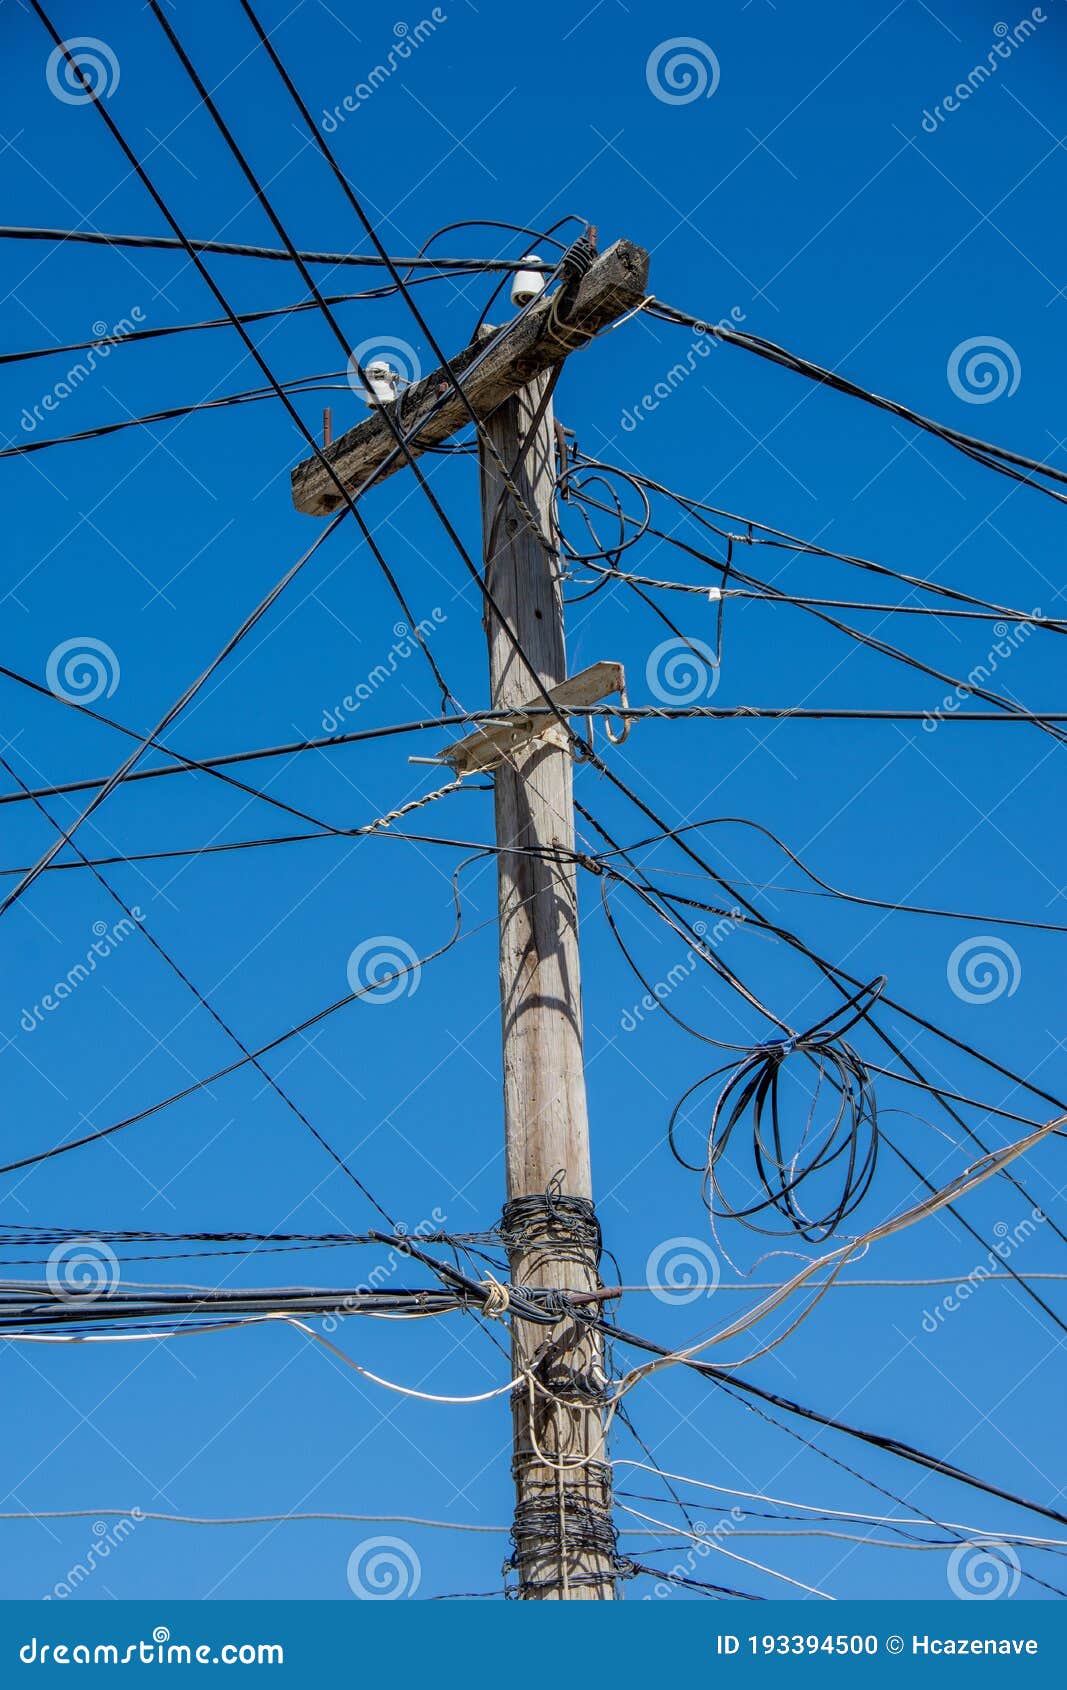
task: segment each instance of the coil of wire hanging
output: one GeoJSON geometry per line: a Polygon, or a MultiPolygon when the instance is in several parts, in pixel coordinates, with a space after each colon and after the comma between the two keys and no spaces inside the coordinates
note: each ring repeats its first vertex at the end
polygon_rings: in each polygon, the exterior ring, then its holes
{"type": "Polygon", "coordinates": [[[770,1237],[793,1233],[814,1244],[836,1235],[863,1200],[874,1178],[879,1144],[877,1101],[871,1075],[856,1049],[842,1036],[868,1015],[887,983],[883,975],[857,991],[847,1003],[805,1031],[757,1044],[737,1063],[705,1075],[684,1093],[671,1115],[668,1133],[671,1150],[682,1166],[703,1175],[704,1199],[712,1219],[732,1219],[770,1237]],[[705,1160],[700,1165],[688,1159],[678,1146],[678,1126],[688,1103],[725,1074],[711,1109],[705,1160]],[[746,1176],[757,1194],[746,1201],[734,1201],[723,1187],[728,1164],[738,1171],[729,1152],[750,1147],[754,1172],[746,1176]],[[787,1064],[791,1083],[812,1082],[798,1124],[793,1083],[786,1089],[787,1064]],[[832,1179],[832,1198],[826,1200],[826,1188],[832,1179]],[[784,1226],[773,1224],[774,1215],[782,1218],[784,1226]]]}
{"type": "Polygon", "coordinates": [[[579,460],[573,459],[560,467],[552,491],[552,521],[570,578],[588,589],[576,596],[569,596],[567,602],[576,603],[600,591],[611,577],[606,573],[598,573],[595,578],[581,576],[580,568],[606,564],[609,570],[618,570],[620,555],[643,539],[651,519],[651,503],[646,491],[623,471],[587,467],[579,460]],[[577,512],[583,521],[590,544],[582,548],[577,547],[564,531],[564,506],[577,512]],[[640,508],[637,517],[627,515],[621,491],[615,486],[611,477],[621,481],[637,498],[640,508]],[[594,510],[605,514],[602,526],[611,530],[604,539],[594,521],[594,510]],[[603,498],[590,500],[589,493],[592,488],[600,489],[603,498]]]}

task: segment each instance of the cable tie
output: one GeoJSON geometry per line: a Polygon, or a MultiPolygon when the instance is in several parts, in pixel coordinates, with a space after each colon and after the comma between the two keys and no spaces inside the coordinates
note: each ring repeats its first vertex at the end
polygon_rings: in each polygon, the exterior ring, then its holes
{"type": "Polygon", "coordinates": [[[487,1319],[500,1319],[507,1311],[510,1304],[510,1291],[508,1287],[497,1280],[491,1273],[487,1273],[479,1283],[486,1294],[482,1312],[487,1319]]]}

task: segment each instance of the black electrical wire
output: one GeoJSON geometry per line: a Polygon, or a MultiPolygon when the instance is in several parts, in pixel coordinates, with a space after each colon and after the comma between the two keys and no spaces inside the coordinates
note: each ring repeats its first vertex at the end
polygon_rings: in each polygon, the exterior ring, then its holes
{"type": "Polygon", "coordinates": [[[192,1082],[178,1091],[134,1113],[104,1127],[65,1141],[46,1150],[0,1165],[0,1174],[8,1173],[52,1159],[101,1140],[153,1116],[265,1056],[293,1038],[309,1030],[351,1003],[425,966],[450,950],[461,939],[462,911],[458,890],[458,878],[471,858],[462,862],[452,876],[452,893],[455,916],[453,931],[442,945],[382,978],[346,994],[243,1056],[192,1082]]]}
{"type": "MultiPolygon", "coordinates": [[[[395,1227],[397,1222],[382,1205],[281,1084],[250,1051],[238,1034],[151,931],[143,917],[138,917],[113,885],[84,854],[76,841],[71,841],[71,846],[84,867],[88,867],[94,878],[193,997],[297,1120],[306,1128],[339,1168],[390,1226],[395,1227]]],[[[0,753],[0,767],[25,791],[25,785],[10,763],[0,753]]],[[[39,799],[34,805],[53,828],[61,832],[61,825],[39,799]]]]}
{"type": "MultiPolygon", "coordinates": [[[[737,900],[761,926],[807,957],[844,998],[848,997],[848,986],[857,989],[863,984],[840,968],[835,968],[815,953],[797,936],[767,921],[752,903],[739,895],[734,888],[682,840],[674,842],[696,863],[713,882],[721,886],[737,900]]],[[[929,1030],[995,1069],[1037,1095],[1045,1095],[1039,1088],[967,1045],[882,994],[883,1000],[929,1030]]],[[[989,1155],[989,1147],[978,1132],[960,1116],[945,1097],[933,1087],[928,1087],[950,1117],[985,1154],[989,1155]]],[[[1005,1266],[1025,1294],[1040,1307],[1058,1328],[1067,1331],[1067,1326],[1043,1298],[1013,1269],[1009,1259],[1005,1266]]],[[[869,1017],[871,1028],[913,1075],[921,1080],[920,1071],[907,1055],[873,1017],[869,1017]]],[[[722,960],[702,945],[700,935],[687,923],[683,923],[695,949],[716,972],[723,972],[722,960]]],[[[598,760],[598,764],[617,787],[630,797],[631,801],[652,820],[654,813],[622,780],[598,760]]],[[[575,805],[615,852],[619,852],[632,869],[637,869],[602,824],[579,804],[575,805]]],[[[1037,1214],[1043,1212],[1011,1169],[1003,1168],[1000,1173],[1030,1204],[1037,1214]]],[[[931,1192],[936,1188],[883,1132],[885,1141],[931,1192]]],[[[968,1232],[987,1248],[987,1242],[960,1212],[956,1205],[948,1204],[948,1211],[968,1232]]],[[[738,989],[787,1035],[792,1031],[771,1011],[763,1007],[738,983],[738,989]]],[[[1048,1220],[1054,1232],[1067,1243],[1067,1237],[1054,1221],[1048,1220]]],[[[661,817],[655,823],[662,831],[671,832],[661,817]]],[[[1065,1107],[1050,1097],[1061,1111],[1065,1107]]],[[[707,1043],[722,1043],[705,1037],[707,1043]]]]}
{"type": "Polygon", "coordinates": [[[626,471],[577,452],[576,460],[580,467],[593,467],[617,474],[643,488],[663,495],[690,512],[701,511],[741,525],[746,533],[732,533],[711,523],[704,524],[724,541],[771,547],[824,558],[896,581],[929,594],[990,611],[1017,620],[1032,620],[1035,627],[1046,627],[1055,632],[1067,633],[1067,623],[1028,617],[1026,613],[997,605],[970,593],[946,586],[929,578],[913,575],[856,555],[840,552],[811,541],[804,540],[766,524],[679,493],[636,471],[626,471]]]}
{"type": "Polygon", "coordinates": [[[723,1074],[721,1069],[691,1085],[676,1105],[667,1128],[670,1148],[681,1165],[705,1175],[705,1201],[712,1216],[731,1218],[770,1236],[782,1230],[756,1220],[774,1211],[786,1221],[786,1230],[814,1243],[836,1235],[870,1190],[876,1169],[879,1138],[877,1103],[868,1068],[842,1034],[868,1013],[885,982],[880,979],[805,1032],[755,1045],[718,1088],[708,1130],[706,1156],[701,1167],[689,1162],[678,1148],[675,1125],[690,1099],[723,1074]],[[736,1135],[751,1141],[753,1160],[762,1196],[740,1206],[727,1197],[719,1168],[736,1135]],[[806,1119],[788,1144],[782,1118],[786,1106],[782,1088],[788,1059],[799,1054],[814,1070],[814,1087],[806,1119]],[[835,1172],[836,1194],[828,1209],[810,1212],[800,1188],[815,1175],[821,1176],[843,1157],[844,1172],[835,1172]],[[816,1111],[828,1075],[838,1096],[836,1111],[816,1126],[816,1111]],[[844,1014],[850,1018],[841,1026],[832,1025],[844,1014]]]}
{"type": "MultiPolygon", "coordinates": [[[[145,427],[194,415],[280,397],[273,387],[246,390],[164,409],[136,417],[130,417],[61,436],[29,440],[0,448],[0,459],[30,455],[53,447],[101,439],[129,429],[145,427]]],[[[288,395],[304,395],[316,392],[350,390],[343,371],[332,371],[320,375],[277,384],[288,395]]]]}
{"type": "MultiPolygon", "coordinates": [[[[290,262],[292,256],[288,251],[238,243],[169,236],[111,234],[95,230],[70,230],[16,226],[0,226],[0,239],[85,243],[135,249],[153,249],[247,257],[273,261],[290,262]]],[[[522,260],[425,257],[385,258],[377,254],[364,254],[303,251],[299,253],[300,262],[338,267],[396,266],[401,269],[421,269],[443,272],[510,273],[522,268],[552,270],[552,263],[526,264],[522,260]]],[[[519,226],[501,223],[500,227],[515,228],[519,226]]]]}
{"type": "MultiPolygon", "coordinates": [[[[269,805],[288,815],[311,824],[324,835],[338,834],[347,830],[334,829],[317,817],[267,792],[207,764],[198,763],[154,739],[128,727],[75,698],[56,692],[20,672],[0,664],[0,674],[35,692],[102,724],[129,738],[161,752],[172,759],[175,768],[210,774],[221,783],[269,805]]],[[[28,789],[25,793],[6,795],[0,794],[0,805],[9,797],[14,801],[58,795],[47,790],[28,789]]],[[[47,868],[77,866],[70,863],[60,864],[53,862],[47,868]]]]}
{"type": "MultiPolygon", "coordinates": [[[[209,666],[168,711],[152,735],[156,738],[176,717],[213,672],[261,618],[349,510],[354,514],[362,533],[403,610],[446,700],[450,693],[406,603],[402,591],[355,504],[354,498],[343,486],[286,394],[278,387],[278,393],[297,426],[307,438],[345,502],[344,508],[327,524],[309,550],[293,565],[245,620],[209,666]]],[[[272,386],[276,384],[271,371],[242,324],[238,324],[228,301],[191,245],[103,103],[94,101],[95,108],[132,169],[176,234],[201,276],[232,321],[248,351],[272,386]]],[[[130,773],[146,746],[140,748],[112,775],[64,835],[0,902],[0,917],[17,901],[80,825],[130,773]]],[[[32,8],[81,82],[86,81],[39,0],[31,0],[32,8]]],[[[402,441],[393,451],[406,449],[402,441]]]]}
{"type": "MultiPolygon", "coordinates": [[[[1055,722],[1037,718],[1010,698],[981,687],[970,677],[965,681],[923,662],[900,648],[854,628],[810,604],[783,593],[769,584],[740,570],[734,565],[731,570],[735,578],[756,587],[770,599],[788,602],[849,637],[856,642],[955,689],[958,695],[967,694],[996,706],[1006,714],[1035,726],[1061,742],[1067,740],[1067,735],[1055,722]]],[[[721,561],[658,528],[646,524],[645,532],[722,572],[732,568],[729,560],[721,561]]],[[[648,604],[650,599],[623,574],[619,580],[648,604]]],[[[936,707],[933,712],[917,712],[916,717],[925,720],[940,715],[936,707]]],[[[950,712],[944,719],[957,719],[950,712]]],[[[652,605],[663,620],[668,620],[652,605]]],[[[694,519],[703,523],[701,516],[694,519]]]]}
{"type": "Polygon", "coordinates": [[[996,1485],[896,1437],[869,1431],[805,1406],[743,1378],[735,1373],[725,1373],[714,1365],[673,1351],[651,1340],[598,1320],[593,1323],[618,1341],[656,1356],[674,1358],[677,1363],[720,1385],[731,1385],[736,1390],[794,1414],[803,1419],[838,1432],[990,1496],[1067,1526],[1067,1515],[1056,1509],[1030,1500],[996,1485]]]}
{"type": "MultiPolygon", "coordinates": [[[[248,0],[241,0],[241,5],[263,47],[301,115],[302,120],[369,239],[386,263],[393,280],[403,286],[402,280],[348,180],[279,57],[275,47],[248,0]]],[[[507,640],[531,676],[535,688],[560,721],[574,744],[581,743],[551,701],[539,673],[502,611],[487,583],[408,450],[407,455],[418,484],[444,528],[488,610],[496,618],[507,640]]],[[[532,518],[510,471],[444,354],[416,302],[405,292],[405,301],[441,365],[442,373],[474,424],[487,456],[493,459],[505,487],[536,534],[540,533],[539,525],[532,518]]],[[[576,289],[592,258],[592,242],[583,235],[553,268],[549,280],[558,274],[564,281],[556,301],[568,305],[571,290],[576,289]]],[[[516,322],[532,308],[533,301],[520,312],[516,322]]],[[[384,412],[390,427],[394,425],[387,406],[384,412]]],[[[528,439],[519,452],[519,462],[528,448],[528,439]]]]}
{"type": "MultiPolygon", "coordinates": [[[[109,352],[118,347],[183,334],[233,326],[228,316],[193,322],[158,326],[101,336],[81,342],[0,353],[0,366],[87,351],[105,350],[109,352]]],[[[319,309],[315,300],[304,300],[289,305],[236,314],[242,324],[289,316],[319,309]]],[[[356,302],[364,302],[394,297],[398,290],[390,283],[378,288],[327,296],[327,302],[332,306],[356,302]]],[[[431,275],[413,278],[409,285],[420,285],[425,282],[445,278],[431,275]]]]}
{"type": "Polygon", "coordinates": [[[1024,469],[1062,483],[1067,482],[1067,474],[1047,464],[965,434],[930,419],[895,401],[884,398],[833,372],[760,337],[721,325],[709,324],[657,301],[645,308],[649,314],[662,320],[694,329],[730,344],[738,346],[837,391],[863,400],[906,421],[951,445],[968,457],[1018,482],[1032,487],[1059,502],[1067,503],[1067,497],[1021,473],[1024,469]]]}
{"type": "MultiPolygon", "coordinates": [[[[495,709],[459,713],[232,752],[193,758],[175,752],[151,735],[145,743],[178,760],[176,765],[135,769],[123,778],[122,785],[186,773],[213,773],[226,766],[273,757],[290,757],[305,751],[326,750],[395,736],[472,724],[489,724],[517,717],[572,716],[637,720],[774,720],[921,721],[929,718],[929,712],[809,709],[786,707],[655,707],[583,706],[578,708],[531,704],[520,711],[495,709]]],[[[1018,715],[995,711],[972,711],[946,717],[945,721],[1000,724],[1030,721],[1067,723],[1067,711],[1018,715]]],[[[26,797],[47,797],[95,790],[107,784],[109,777],[92,777],[31,789],[26,797]]],[[[307,820],[316,819],[257,788],[241,787],[250,794],[307,820]]],[[[22,794],[0,794],[0,805],[24,801],[22,794]]],[[[18,675],[0,666],[0,674],[18,675]]],[[[114,726],[120,726],[109,718],[99,718],[114,726]]],[[[142,737],[130,730],[130,737],[142,737]]]]}
{"type": "MultiPolygon", "coordinates": [[[[609,928],[624,958],[648,997],[655,998],[660,1011],[689,1035],[716,1048],[741,1052],[746,1062],[753,1054],[753,1047],[713,1037],[696,1029],[658,992],[640,967],[622,936],[605,891],[601,891],[603,906],[609,928]]],[[[878,1073],[935,1094],[940,1099],[967,1105],[987,1114],[1021,1124],[1032,1130],[1044,1123],[988,1103],[879,1066],[867,1059],[862,1066],[870,1073],[878,1073]]],[[[613,870],[603,861],[603,871],[638,894],[662,920],[665,912],[657,903],[656,898],[669,905],[678,903],[739,925],[747,919],[735,910],[727,910],[695,898],[682,898],[654,886],[654,898],[644,888],[613,870]]],[[[758,1001],[735,973],[728,971],[716,953],[705,945],[702,936],[693,928],[684,933],[668,915],[668,925],[683,937],[694,935],[694,952],[742,996],[782,1028],[786,1025],[758,1001]]],[[[694,1091],[731,1069],[730,1063],[697,1081],[694,1091]]],[[[593,858],[579,857],[584,866],[596,866],[605,857],[620,853],[616,850],[593,858]]],[[[748,930],[762,933],[762,925],[752,923],[748,930]]],[[[784,1035],[786,1041],[794,1036],[787,1029],[784,1035]]],[[[988,1153],[988,1147],[976,1139],[981,1148],[988,1153]]],[[[760,1044],[754,1050],[761,1051],[766,1047],[760,1044]]]]}
{"type": "MultiPolygon", "coordinates": [[[[307,129],[379,255],[384,259],[393,281],[399,285],[412,314],[440,364],[443,375],[475,425],[486,453],[495,461],[505,487],[527,519],[531,519],[510,471],[414,300],[407,291],[398,270],[386,252],[362,206],[249,2],[240,2],[260,42],[296,106],[307,129]]],[[[416,462],[416,458],[387,405],[382,414],[405,455],[416,480],[491,613],[497,617],[506,638],[523,661],[546,704],[552,704],[540,676],[502,612],[481,572],[416,462]]],[[[296,252],[265,192],[225,124],[156,0],[150,0],[151,8],[280,238],[294,257],[296,252]]],[[[592,240],[582,235],[551,270],[550,280],[558,274],[565,280],[560,296],[565,303],[592,261],[592,240]]],[[[343,333],[326,306],[323,313],[342,347],[348,349],[343,333]]],[[[303,266],[300,273],[317,298],[316,285],[303,266]]],[[[483,360],[493,343],[489,341],[478,356],[483,360]]],[[[520,320],[533,306],[532,300],[514,321],[520,320]]],[[[343,493],[344,489],[331,469],[331,478],[343,493]]],[[[520,451],[519,460],[529,445],[527,440],[520,451]]],[[[541,401],[544,408],[552,384],[541,401]]],[[[534,521],[533,532],[541,532],[534,521]]]]}
{"type": "MultiPolygon", "coordinates": [[[[732,886],[719,875],[685,841],[678,839],[676,843],[715,883],[721,886],[741,905],[793,948],[799,950],[814,962],[827,979],[833,982],[844,998],[848,996],[848,988],[857,989],[862,983],[842,969],[836,967],[817,955],[794,935],[765,921],[751,902],[740,896],[732,886]]],[[[884,1000],[886,1005],[903,1013],[917,1024],[936,1034],[1046,1101],[1051,1103],[1061,1112],[1067,1107],[1056,1097],[944,1031],[887,996],[884,1000]]],[[[651,820],[655,813],[612,771],[598,759],[594,759],[601,771],[651,820]]],[[[914,1076],[918,1076],[919,1071],[894,1042],[872,1021],[872,1025],[883,1040],[914,1076]]],[[[672,833],[661,817],[656,824],[663,832],[672,833]]],[[[957,1124],[965,1125],[950,1107],[948,1111],[957,1124]]],[[[983,1144],[970,1128],[964,1127],[978,1144],[983,1144]]],[[[1014,1184],[1014,1177],[1005,1169],[1005,1175],[1014,1184]]],[[[719,568],[725,567],[712,559],[706,559],[719,568]]]]}
{"type": "MultiPolygon", "coordinates": [[[[749,1413],[787,1435],[807,1451],[841,1472],[845,1473],[877,1494],[903,1508],[917,1514],[931,1525],[945,1532],[959,1544],[974,1540],[941,1523],[911,1497],[907,1498],[853,1466],[772,1413],[764,1406],[735,1389],[724,1379],[719,1381],[720,1388],[749,1413]]],[[[923,1542],[914,1532],[905,1527],[887,1522],[886,1529],[911,1542],[923,1542]]],[[[1028,1581],[1050,1589],[1057,1589],[1023,1567],[1019,1571],[1028,1581]]],[[[746,1507],[746,1514],[753,1512],[746,1507]]]]}
{"type": "MultiPolygon", "coordinates": [[[[772,886],[765,889],[796,895],[824,896],[866,907],[882,909],[895,913],[909,913],[977,923],[1008,925],[1013,927],[1053,932],[1067,932],[1067,925],[1037,922],[1025,919],[964,911],[871,898],[841,890],[819,876],[768,827],[749,818],[723,816],[708,818],[680,825],[668,835],[652,835],[626,848],[631,852],[680,834],[721,825],[734,825],[749,828],[771,841],[820,890],[808,893],[805,889],[772,886]]],[[[682,895],[663,893],[672,900],[686,901],[682,895]]],[[[601,859],[611,856],[609,852],[602,854],[601,859]]]]}
{"type": "Polygon", "coordinates": [[[760,1601],[765,1598],[735,1588],[696,1579],[690,1575],[684,1575],[671,1570],[662,1569],[627,1557],[629,1564],[637,1574],[649,1577],[660,1583],[669,1583],[713,1597],[733,1600],[760,1601]]]}

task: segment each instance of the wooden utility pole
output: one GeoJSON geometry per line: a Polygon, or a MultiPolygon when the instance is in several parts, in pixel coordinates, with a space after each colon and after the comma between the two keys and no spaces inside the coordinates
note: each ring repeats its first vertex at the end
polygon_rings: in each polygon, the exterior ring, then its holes
{"type": "MultiPolygon", "coordinates": [[[[416,455],[470,422],[469,409],[453,392],[457,377],[486,435],[480,450],[487,632],[492,708],[517,712],[514,720],[480,729],[439,755],[460,774],[491,770],[495,776],[507,1197],[504,1213],[512,1286],[587,1297],[598,1290],[599,1231],[593,1207],[583,1050],[571,763],[567,735],[552,716],[521,717],[525,706],[543,707],[545,693],[571,710],[621,689],[621,668],[606,661],[567,679],[561,582],[550,509],[556,446],[553,412],[545,391],[553,369],[586,340],[641,302],[647,293],[648,253],[620,241],[592,264],[579,283],[525,311],[488,352],[477,343],[369,418],[331,443],[325,456],[353,492],[404,467],[394,445],[399,425],[416,455]]],[[[611,1472],[604,1447],[602,1342],[561,1300],[561,1318],[548,1326],[512,1319],[513,1399],[514,1545],[521,1598],[611,1600],[615,1597],[615,1539],[611,1516],[611,1472]]],[[[293,471],[293,503],[308,514],[329,515],[341,502],[320,461],[311,458],[293,471]]]]}
{"type": "MultiPolygon", "coordinates": [[[[507,1195],[512,1285],[584,1292],[599,1288],[584,1067],[570,751],[550,732],[509,754],[495,772],[507,1195]]],[[[605,1600],[614,1596],[610,1468],[606,1465],[601,1397],[604,1378],[601,1341],[570,1317],[547,1329],[517,1319],[511,1323],[514,1372],[523,1382],[513,1396],[513,1470],[516,1489],[515,1541],[521,1596],[605,1600]]],[[[528,511],[525,516],[502,479],[499,462],[482,445],[481,478],[486,587],[547,691],[566,679],[563,604],[550,510],[556,445],[551,402],[542,403],[549,376],[541,375],[504,403],[488,422],[486,431],[528,511]]],[[[492,708],[519,709],[531,699],[532,679],[496,613],[486,609],[492,708]]]]}

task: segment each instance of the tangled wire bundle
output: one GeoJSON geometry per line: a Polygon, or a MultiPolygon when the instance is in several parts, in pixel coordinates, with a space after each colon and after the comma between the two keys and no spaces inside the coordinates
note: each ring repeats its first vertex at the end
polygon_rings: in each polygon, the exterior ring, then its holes
{"type": "Polygon", "coordinates": [[[790,1231],[813,1243],[835,1235],[865,1197],[874,1176],[878,1147],[877,1102],[871,1078],[860,1056],[842,1035],[868,1014],[887,982],[882,976],[807,1031],[754,1046],[739,1063],[704,1076],[686,1091],[673,1111],[668,1129],[671,1148],[680,1164],[704,1175],[704,1199],[713,1218],[733,1218],[768,1236],[790,1231]],[[677,1146],[676,1125],[689,1100],[724,1073],[729,1075],[717,1096],[711,1115],[706,1162],[701,1166],[688,1161],[677,1146]],[[783,1126],[786,1100],[782,1090],[786,1060],[796,1054],[814,1068],[815,1080],[798,1141],[790,1152],[783,1126]],[[724,1195],[719,1167],[733,1139],[751,1136],[758,1193],[751,1202],[735,1205],[724,1195]],[[801,1186],[843,1160],[834,1202],[821,1213],[808,1213],[801,1201],[801,1186]],[[818,1124],[816,1117],[826,1087],[838,1097],[829,1118],[818,1124]],[[762,1224],[755,1218],[774,1210],[788,1223],[786,1228],[762,1224]]]}

